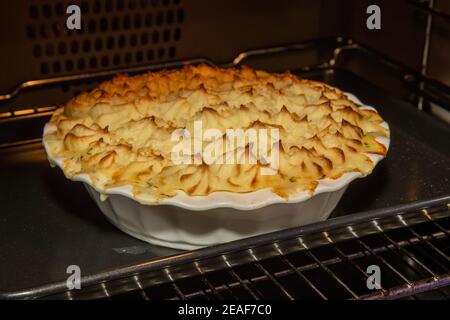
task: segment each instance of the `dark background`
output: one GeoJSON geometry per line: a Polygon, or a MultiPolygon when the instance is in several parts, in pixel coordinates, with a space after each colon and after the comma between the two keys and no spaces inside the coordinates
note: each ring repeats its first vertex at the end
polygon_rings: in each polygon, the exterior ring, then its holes
{"type": "MultiPolygon", "coordinates": [[[[218,63],[228,62],[243,50],[296,42],[330,36],[349,37],[371,46],[420,71],[423,55],[427,16],[406,0],[375,1],[361,0],[320,0],[316,1],[298,0],[263,1],[259,0],[116,0],[17,0],[0,2],[0,71],[0,92],[5,93],[23,81],[61,75],[126,66],[141,65],[163,61],[193,57],[207,57],[218,63]],[[79,4],[82,10],[82,31],[68,31],[65,27],[65,8],[70,4],[79,4]],[[381,7],[381,30],[367,30],[366,25],[366,7],[372,3],[381,7]]],[[[447,55],[450,50],[448,40],[449,28],[441,18],[433,18],[428,71],[429,75],[450,84],[450,60],[447,55]]],[[[449,12],[450,2],[442,0],[434,0],[434,7],[449,12]]]]}

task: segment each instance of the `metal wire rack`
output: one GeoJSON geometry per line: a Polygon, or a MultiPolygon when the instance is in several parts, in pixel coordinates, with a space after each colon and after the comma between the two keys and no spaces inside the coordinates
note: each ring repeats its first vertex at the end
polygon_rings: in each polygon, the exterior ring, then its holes
{"type": "MultiPolygon", "coordinates": [[[[231,62],[219,65],[223,67],[229,67],[238,66],[244,63],[248,63],[253,57],[259,57],[295,51],[299,52],[311,49],[325,46],[333,48],[331,57],[315,65],[307,65],[303,67],[299,67],[297,71],[308,71],[332,69],[340,67],[344,53],[349,52],[357,52],[362,54],[376,57],[379,63],[386,66],[396,72],[400,80],[410,87],[412,91],[421,96],[439,104],[444,108],[450,110],[450,98],[448,92],[450,92],[450,87],[443,83],[437,80],[429,78],[397,61],[393,60],[375,49],[366,46],[351,39],[345,39],[341,37],[322,39],[276,47],[246,51],[239,54],[231,62]]],[[[0,94],[0,103],[6,101],[11,100],[23,91],[32,88],[38,88],[71,83],[79,81],[96,80],[100,80],[118,73],[133,73],[179,67],[188,64],[198,64],[203,63],[215,66],[216,64],[210,60],[205,58],[196,58],[193,59],[133,67],[113,69],[104,71],[90,72],[79,74],[27,81],[17,85],[10,93],[0,94]]],[[[20,116],[41,112],[40,108],[34,108],[16,111],[11,111],[0,113],[0,119],[20,116]]]]}
{"type": "Polygon", "coordinates": [[[95,280],[97,284],[84,287],[80,290],[64,291],[46,298],[87,299],[180,299],[185,300],[208,299],[289,299],[418,299],[450,299],[450,198],[446,197],[429,205],[420,204],[409,210],[399,207],[394,215],[381,211],[369,213],[366,220],[349,216],[336,219],[316,230],[314,225],[300,229],[292,230],[290,235],[282,239],[276,234],[249,239],[244,247],[241,242],[237,251],[229,244],[208,253],[208,248],[196,253],[166,258],[171,266],[155,268],[151,265],[139,266],[140,271],[126,270],[128,276],[119,277],[108,274],[103,275],[103,281],[95,280]],[[370,274],[368,266],[376,266],[380,271],[380,286],[371,290],[367,284],[370,274]]]}

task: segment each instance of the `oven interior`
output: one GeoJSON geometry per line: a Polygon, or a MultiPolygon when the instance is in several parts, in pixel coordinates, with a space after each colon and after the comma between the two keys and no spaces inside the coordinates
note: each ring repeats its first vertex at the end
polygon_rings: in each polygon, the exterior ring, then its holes
{"type": "Polygon", "coordinates": [[[450,106],[450,66],[448,62],[450,7],[445,1],[376,1],[382,11],[381,30],[367,30],[366,23],[368,1],[255,1],[191,1],[175,0],[69,1],[80,5],[82,16],[82,30],[65,29],[67,1],[1,1],[0,38],[2,42],[0,68],[6,76],[0,77],[0,191],[2,202],[0,206],[0,297],[5,298],[122,299],[391,299],[448,299],[450,295],[450,128],[448,123],[450,106]],[[187,63],[205,63],[218,66],[246,65],[271,71],[289,71],[302,77],[322,81],[354,94],[365,103],[375,106],[390,125],[392,141],[388,156],[369,177],[352,182],[328,221],[193,251],[180,251],[147,244],[121,233],[104,218],[81,184],[68,181],[60,171],[50,168],[41,144],[42,128],[56,107],[80,91],[87,90],[117,73],[135,73],[177,67],[187,63]],[[68,265],[79,265],[83,273],[81,290],[67,290],[65,279],[68,265]],[[366,287],[368,265],[378,265],[383,275],[382,287],[371,291],[366,287]]]}

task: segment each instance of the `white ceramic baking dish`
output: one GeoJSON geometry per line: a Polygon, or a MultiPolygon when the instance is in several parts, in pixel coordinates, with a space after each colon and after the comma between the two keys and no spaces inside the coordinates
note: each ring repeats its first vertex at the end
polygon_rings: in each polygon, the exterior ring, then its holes
{"type": "MultiPolygon", "coordinates": [[[[336,180],[328,179],[321,180],[313,195],[303,192],[286,200],[267,189],[244,194],[225,192],[216,192],[206,196],[190,196],[180,192],[177,196],[163,200],[157,203],[152,199],[134,196],[131,190],[131,186],[124,186],[100,190],[93,186],[88,175],[84,174],[77,175],[72,179],[84,183],[89,193],[100,209],[113,224],[121,230],[130,235],[153,244],[180,249],[194,249],[235,240],[247,237],[313,223],[327,219],[330,214],[337,204],[351,181],[362,176],[359,172],[346,173],[336,180]]],[[[384,156],[367,154],[376,165],[384,156]]],[[[376,139],[388,149],[390,141],[387,137],[376,139]]],[[[49,157],[49,160],[61,168],[63,159],[49,157]]],[[[56,130],[54,126],[47,124],[44,129],[44,134],[49,131],[56,130]]],[[[350,99],[361,105],[361,101],[351,94],[347,94],[350,99]]],[[[363,104],[361,108],[375,109],[363,104]]],[[[384,128],[388,128],[387,123],[383,123],[384,128]]]]}

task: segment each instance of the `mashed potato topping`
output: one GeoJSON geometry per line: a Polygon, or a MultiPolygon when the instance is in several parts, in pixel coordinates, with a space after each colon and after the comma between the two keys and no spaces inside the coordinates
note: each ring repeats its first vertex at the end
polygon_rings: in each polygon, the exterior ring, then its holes
{"type": "MultiPolygon", "coordinates": [[[[375,139],[389,136],[389,131],[382,126],[383,120],[376,111],[361,108],[346,97],[344,93],[323,83],[301,79],[289,73],[278,74],[255,70],[246,67],[223,69],[200,65],[169,71],[152,72],[136,76],[120,75],[92,90],[78,95],[54,113],[49,124],[57,129],[47,131],[44,138],[50,158],[62,158],[64,172],[69,179],[80,173],[89,175],[94,185],[100,190],[123,185],[132,185],[134,194],[147,193],[157,199],[171,197],[181,190],[189,195],[202,196],[217,191],[225,191],[243,193],[268,188],[284,198],[303,191],[314,192],[319,180],[326,178],[335,179],[347,172],[359,172],[367,176],[375,166],[367,154],[386,155],[386,147],[375,139]],[[268,150],[272,150],[276,142],[279,151],[278,168],[273,174],[263,175],[260,168],[270,165],[262,159],[245,163],[206,163],[198,159],[185,164],[172,161],[172,151],[180,141],[172,139],[173,132],[181,128],[193,132],[199,120],[203,130],[217,129],[224,135],[213,139],[222,139],[226,146],[226,129],[277,129],[276,141],[269,139],[268,150]]],[[[234,157],[251,155],[252,146],[249,141],[234,157]]],[[[206,139],[200,149],[205,150],[214,141],[206,139]]],[[[193,147],[188,156],[195,159],[196,153],[193,147]]]]}

